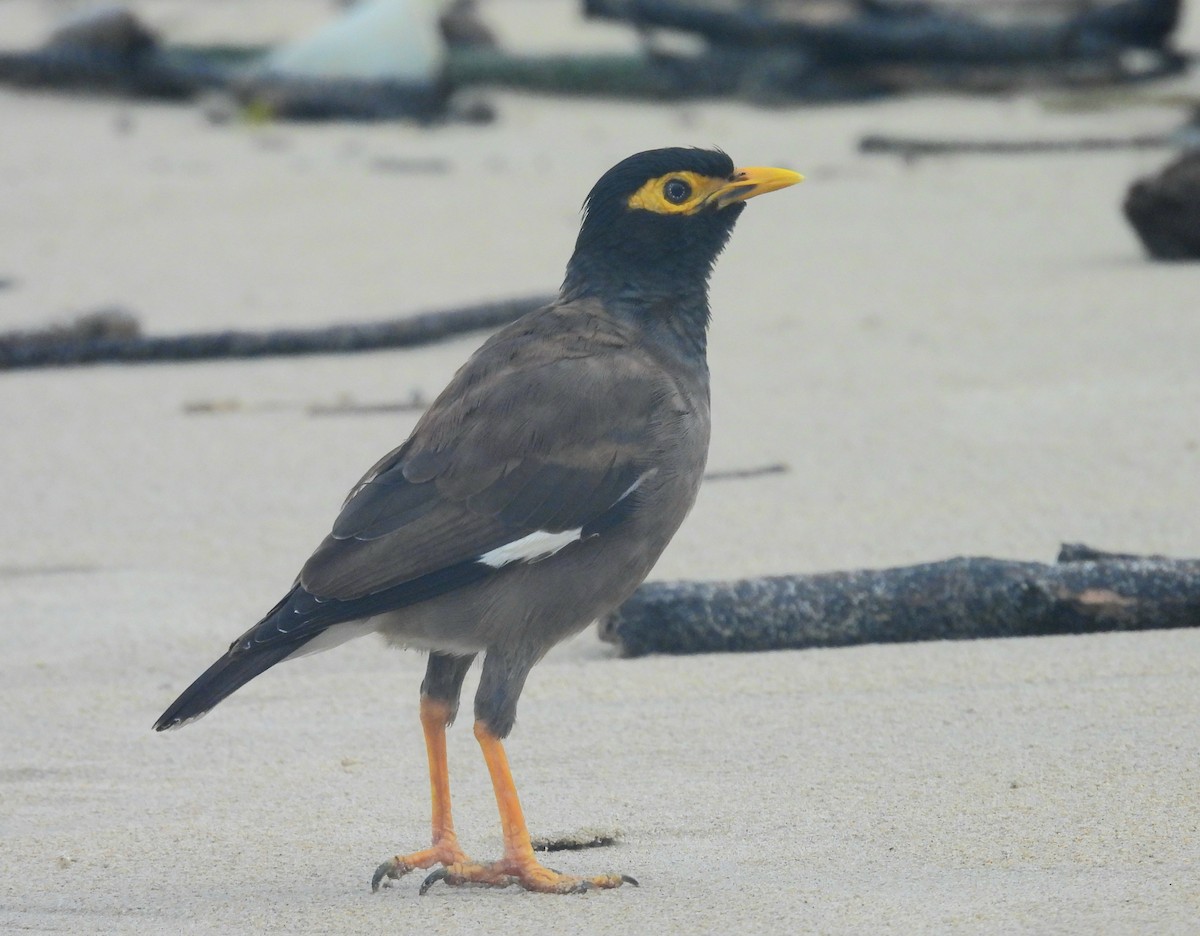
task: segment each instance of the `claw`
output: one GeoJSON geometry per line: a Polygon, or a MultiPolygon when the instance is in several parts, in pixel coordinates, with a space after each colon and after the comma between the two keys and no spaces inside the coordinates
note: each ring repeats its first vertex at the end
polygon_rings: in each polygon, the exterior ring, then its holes
{"type": "Polygon", "coordinates": [[[440,881],[448,881],[450,875],[447,868],[441,867],[430,873],[425,879],[421,885],[418,892],[420,896],[424,896],[433,885],[440,881]]]}
{"type": "Polygon", "coordinates": [[[599,882],[595,879],[583,879],[574,887],[570,889],[567,893],[585,893],[592,890],[606,889],[615,886],[621,886],[621,884],[629,884],[635,887],[640,887],[639,882],[631,876],[622,874],[619,877],[621,883],[614,885],[599,882]]]}
{"type": "MultiPolygon", "coordinates": [[[[409,870],[407,868],[403,868],[398,859],[395,857],[380,864],[372,876],[371,887],[372,893],[377,892],[385,878],[393,880],[399,878],[409,870]]],[[[383,886],[390,886],[389,883],[383,886]]]]}

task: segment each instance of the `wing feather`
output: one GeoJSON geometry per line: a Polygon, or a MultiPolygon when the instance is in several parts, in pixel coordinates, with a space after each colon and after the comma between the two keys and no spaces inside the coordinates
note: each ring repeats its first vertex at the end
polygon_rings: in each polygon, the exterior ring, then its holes
{"type": "MultiPolygon", "coordinates": [[[[429,577],[476,562],[482,555],[538,531],[557,532],[588,527],[610,529],[615,520],[607,514],[654,463],[653,431],[664,397],[662,370],[616,339],[585,342],[591,353],[579,354],[578,323],[559,308],[493,337],[459,372],[402,446],[384,458],[353,490],[330,534],[304,566],[298,584],[323,600],[352,602],[383,593],[403,603],[410,593],[429,597],[429,577]]],[[[619,519],[627,519],[630,505],[624,505],[619,519]]]]}

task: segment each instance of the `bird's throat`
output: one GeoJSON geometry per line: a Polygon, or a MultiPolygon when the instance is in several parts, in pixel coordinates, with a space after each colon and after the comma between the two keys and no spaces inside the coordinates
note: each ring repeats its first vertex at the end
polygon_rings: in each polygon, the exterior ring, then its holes
{"type": "Polygon", "coordinates": [[[561,289],[561,298],[565,301],[591,299],[600,302],[608,315],[643,332],[648,339],[671,346],[692,355],[705,355],[707,345],[707,330],[710,316],[708,300],[708,268],[686,277],[671,275],[659,277],[647,275],[630,276],[630,268],[614,267],[600,271],[595,266],[571,263],[561,289]]]}
{"type": "Polygon", "coordinates": [[[606,315],[643,336],[642,340],[656,344],[677,357],[688,359],[705,358],[707,346],[707,331],[710,318],[706,283],[700,288],[681,291],[677,283],[673,289],[666,288],[659,290],[626,284],[605,290],[596,290],[594,281],[583,288],[574,288],[569,278],[562,287],[561,296],[562,302],[588,299],[599,301],[606,315]]]}

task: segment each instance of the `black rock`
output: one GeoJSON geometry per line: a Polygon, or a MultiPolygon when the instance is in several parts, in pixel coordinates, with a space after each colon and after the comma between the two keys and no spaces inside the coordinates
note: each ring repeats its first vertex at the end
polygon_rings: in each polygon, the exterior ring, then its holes
{"type": "Polygon", "coordinates": [[[1200,260],[1200,150],[1189,150],[1155,176],[1139,179],[1129,188],[1123,207],[1125,213],[1151,257],[1164,260],[1200,260]]]}

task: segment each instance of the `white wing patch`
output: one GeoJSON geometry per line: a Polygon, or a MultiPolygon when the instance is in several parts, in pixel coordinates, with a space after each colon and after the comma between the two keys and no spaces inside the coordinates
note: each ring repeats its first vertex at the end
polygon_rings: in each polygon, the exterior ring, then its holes
{"type": "Polygon", "coordinates": [[[556,533],[539,530],[481,555],[477,561],[497,569],[514,562],[532,562],[549,557],[582,537],[582,527],[556,533]]]}
{"type": "MultiPolygon", "coordinates": [[[[582,539],[582,527],[555,533],[543,530],[539,530],[485,553],[478,557],[477,561],[496,569],[515,562],[535,562],[553,555],[572,543],[582,539]]],[[[613,506],[631,496],[646,479],[657,473],[657,469],[651,469],[637,478],[632,485],[622,493],[613,506]]]]}
{"type": "Polygon", "coordinates": [[[658,469],[654,468],[647,471],[640,475],[626,491],[619,497],[615,503],[619,503],[624,500],[636,491],[645,480],[657,474],[658,469]]]}

